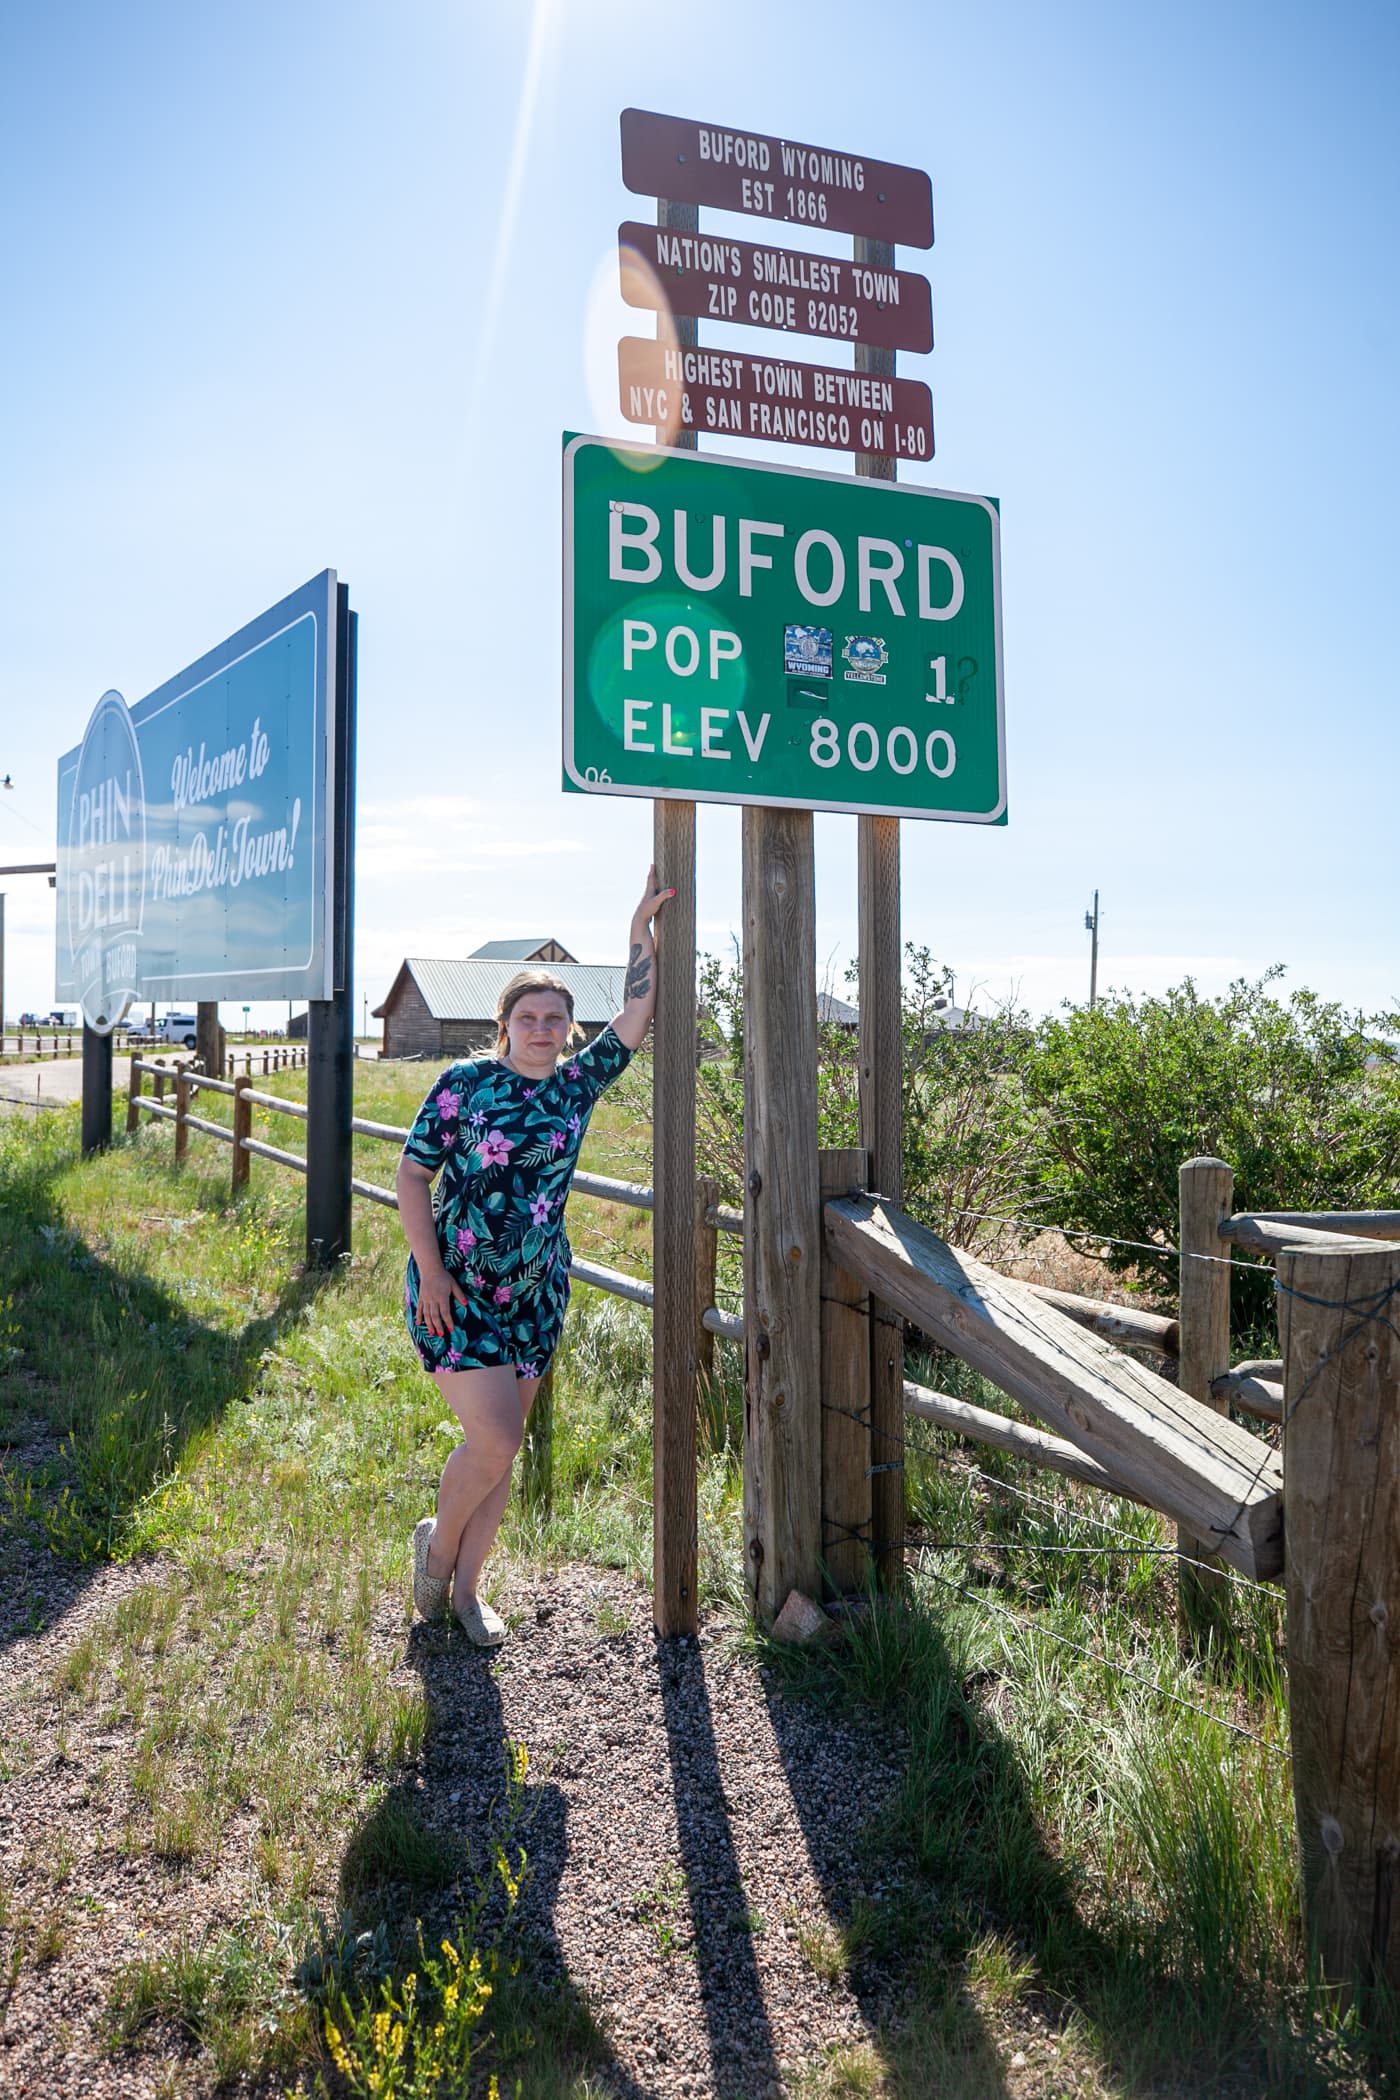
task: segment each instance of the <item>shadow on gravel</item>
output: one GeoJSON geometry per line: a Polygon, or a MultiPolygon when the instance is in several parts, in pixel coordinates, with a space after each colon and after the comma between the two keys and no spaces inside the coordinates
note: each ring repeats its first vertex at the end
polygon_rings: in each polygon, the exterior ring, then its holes
{"type": "MultiPolygon", "coordinates": [[[[383,1918],[391,1932],[412,1934],[414,1918],[422,1918],[425,1942],[451,1931],[478,1872],[489,1868],[506,1799],[506,1758],[510,1749],[493,1662],[450,1623],[428,1626],[414,1622],[407,1659],[422,1681],[429,1718],[421,1760],[395,1782],[347,1847],[341,1878],[341,1898],[370,1929],[383,1918]]],[[[500,2052],[501,2090],[509,2092],[520,2075],[524,2092],[565,2087],[569,2071],[585,2067],[619,2100],[650,2100],[614,2057],[586,1999],[569,1978],[554,1926],[554,1913],[569,1848],[566,1796],[546,1777],[524,1782],[524,1814],[515,1842],[525,1850],[528,1870],[515,1915],[514,1935],[522,1963],[518,1977],[499,1977],[488,2021],[500,2052]]],[[[500,1921],[505,1900],[498,1884],[483,1919],[486,1938],[500,1921]]]]}
{"type": "MultiPolygon", "coordinates": [[[[1084,2022],[1118,2060],[1116,2092],[1158,2091],[1163,2073],[1195,2075],[1200,2064],[1152,2062],[1148,2030],[1171,2031],[1172,1992],[1182,1989],[1125,1933],[1111,1939],[1084,1921],[1071,1877],[1050,1850],[1013,1748],[978,1703],[929,1606],[876,1599],[826,1651],[771,1649],[778,1681],[801,1701],[865,1716],[901,1748],[902,1774],[884,1812],[872,1818],[866,1841],[879,1894],[851,1908],[836,1885],[829,1892],[852,1949],[848,1979],[887,2060],[904,2058],[902,2090],[960,2100],[996,2100],[1010,2091],[968,1976],[980,1945],[999,1937],[1029,1969],[1027,1997],[1053,2024],[1084,2022]]],[[[779,1724],[785,1700],[770,1687],[769,1700],[794,1802],[815,1871],[826,1887],[828,1803],[806,1760],[789,1756],[791,1735],[779,1724]]]]}
{"type": "Polygon", "coordinates": [[[156,1482],[175,1468],[188,1441],[253,1390],[265,1350],[311,1306],[332,1272],[289,1273],[272,1312],[233,1332],[211,1327],[192,1314],[189,1300],[145,1267],[117,1266],[71,1227],[52,1195],[52,1180],[74,1164],[77,1126],[69,1142],[61,1129],[32,1133],[36,1141],[21,1150],[0,1140],[0,1655],[17,1639],[42,1630],[78,1602],[119,1541],[126,1521],[156,1482]]]}
{"type": "Polygon", "coordinates": [[[710,2050],[712,2091],[724,2100],[759,2100],[779,2083],[779,2065],[765,2008],[752,1934],[753,1927],[723,1791],[702,1651],[693,1638],[657,1638],[657,1653],[679,1837],[710,2050]]]}

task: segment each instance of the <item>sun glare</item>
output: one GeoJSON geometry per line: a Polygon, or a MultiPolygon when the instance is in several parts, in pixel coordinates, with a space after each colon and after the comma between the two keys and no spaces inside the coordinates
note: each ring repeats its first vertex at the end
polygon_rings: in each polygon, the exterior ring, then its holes
{"type": "Polygon", "coordinates": [[[547,60],[557,45],[556,32],[563,13],[564,0],[533,0],[529,34],[499,220],[496,247],[479,326],[476,358],[469,399],[469,429],[477,429],[516,231],[523,180],[529,156],[542,80],[547,60]]]}

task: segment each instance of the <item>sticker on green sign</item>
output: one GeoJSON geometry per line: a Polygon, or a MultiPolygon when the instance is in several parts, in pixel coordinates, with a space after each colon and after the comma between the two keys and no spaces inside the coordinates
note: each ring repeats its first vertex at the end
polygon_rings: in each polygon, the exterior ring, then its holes
{"type": "Polygon", "coordinates": [[[564,786],[568,791],[802,807],[981,823],[1006,821],[998,514],[991,499],[567,434],[564,443],[564,786]]]}

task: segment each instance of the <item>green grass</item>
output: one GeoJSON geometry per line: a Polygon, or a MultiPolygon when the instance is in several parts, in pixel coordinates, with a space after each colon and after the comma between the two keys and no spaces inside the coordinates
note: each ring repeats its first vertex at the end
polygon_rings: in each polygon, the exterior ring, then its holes
{"type": "MultiPolygon", "coordinates": [[[[849,1971],[871,1955],[905,1951],[910,1977],[906,2019],[931,2034],[960,2033],[951,2058],[966,2057],[971,2005],[985,2022],[1048,2006],[1086,2091],[1136,2091],[1183,2079],[1190,2089],[1315,2096],[1395,2090],[1397,2057],[1383,2008],[1341,2014],[1333,1996],[1311,1984],[1302,1955],[1277,1593],[1239,1592],[1231,1656],[1187,1664],[1176,1652],[1172,1566],[1160,1520],[1130,1504],[1106,1504],[997,1460],[997,1473],[1051,1507],[1001,1497],[950,1439],[911,1423],[910,1502],[928,1549],[902,1600],[872,1596],[839,1645],[814,1652],[767,1648],[767,1660],[792,1693],[882,1718],[909,1743],[900,1789],[873,1843],[899,1893],[882,1911],[860,1906],[836,1925],[807,1925],[807,1957],[818,1975],[849,1971]]],[[[867,2056],[842,2057],[815,2091],[999,2092],[993,2072],[906,2050],[896,2026],[872,2087],[867,2056]]]]}
{"type": "MultiPolygon", "coordinates": [[[[410,1972],[424,2008],[448,1989],[439,1949],[435,1983],[413,1943],[414,1919],[447,1908],[470,1919],[475,1868],[398,1783],[422,1748],[428,1715],[421,1690],[385,1668],[375,1629],[407,1623],[407,1541],[455,1432],[401,1333],[402,1240],[393,1214],[357,1204],[354,1258],[326,1277],[303,1277],[301,1183],[259,1160],[248,1192],[230,1200],[227,1150],[198,1135],[177,1174],[168,1129],[154,1125],[87,1164],[77,1161],[75,1113],[0,1123],[0,1439],[0,1577],[36,1544],[73,1563],[134,1561],[142,1580],[75,1640],[52,1668],[61,1731],[122,1738],[130,1788],[118,1842],[133,1859],[196,1882],[238,1842],[247,1860],[243,1912],[204,1936],[174,1937],[121,1972],[110,1993],[109,2043],[170,2062],[194,2049],[210,2081],[331,2076],[320,1998],[292,1982],[312,1947],[350,2002],[337,2031],[369,2075],[385,1987],[400,2020],[410,1972]]],[[[797,2091],[898,2096],[1005,2094],[1005,2059],[1021,2037],[1040,2094],[1240,2093],[1305,2099],[1396,2090],[1395,2058],[1381,2015],[1342,2010],[1310,1982],[1300,1948],[1278,1592],[1233,1588],[1229,1649],[1188,1664],[1176,1652],[1171,1542],[1158,1518],[912,1424],[906,1487],[920,1558],[903,1601],[875,1599],[818,1653],[773,1649],[744,1635],[739,1513],[742,1391],[738,1352],[721,1345],[700,1428],[701,1601],[726,1624],[737,1657],[761,1655],[784,1694],[871,1718],[901,1753],[891,1808],[869,1835],[869,1894],[789,1922],[815,1983],[895,1975],[899,2007],[868,2038],[792,2073],[797,2091]]],[[[650,1325],[642,1310],[579,1287],[558,1364],[551,1502],[511,1500],[495,1570],[577,1559],[650,1577],[650,1325]]],[[[488,2005],[457,2041],[543,2100],[587,2100],[601,2048],[593,2011],[569,1985],[518,1970],[503,1940],[488,2005]]],[[[55,1832],[42,1903],[0,1889],[0,1964],[60,1962],[81,1945],[82,1915],[73,1859],[55,1832]]],[[[643,1275],[650,1264],[646,1214],[578,1200],[569,1220],[576,1249],[643,1275]]],[[[635,1091],[595,1115],[586,1166],[641,1181],[651,1174],[635,1091]]],[[[360,1112],[407,1123],[432,1072],[364,1064],[356,1072],[360,1112]]],[[[683,1943],[684,1894],[665,1879],[634,1894],[664,1953],[683,1943]]],[[[1007,1403],[943,1358],[910,1370],[991,1407],[1007,1403]]],[[[0,1698],[1,1773],[18,1768],[21,1715],[0,1698]]],[[[393,1148],[357,1139],[356,1174],[388,1182],[393,1148]]],[[[626,1624],[609,1602],[596,1615],[604,1639],[626,1624]]],[[[751,1913],[735,1929],[772,1933],[781,1921],[751,1913]]],[[[275,1141],[299,1148],[298,1125],[267,1123],[275,1141]]],[[[288,1072],[266,1084],[297,1097],[306,1077],[288,1072]]]]}

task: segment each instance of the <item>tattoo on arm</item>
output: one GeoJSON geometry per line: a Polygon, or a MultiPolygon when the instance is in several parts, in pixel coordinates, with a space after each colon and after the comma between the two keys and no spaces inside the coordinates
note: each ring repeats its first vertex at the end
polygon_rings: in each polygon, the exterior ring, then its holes
{"type": "Polygon", "coordinates": [[[624,1003],[647,997],[650,990],[651,954],[643,955],[640,942],[632,942],[624,988],[624,1003]]]}

